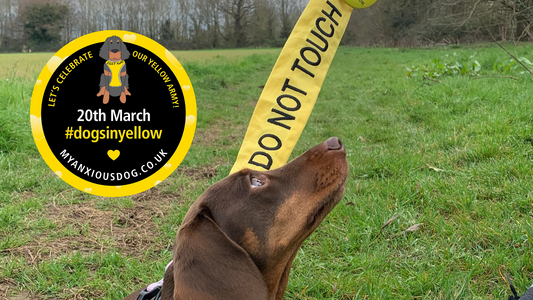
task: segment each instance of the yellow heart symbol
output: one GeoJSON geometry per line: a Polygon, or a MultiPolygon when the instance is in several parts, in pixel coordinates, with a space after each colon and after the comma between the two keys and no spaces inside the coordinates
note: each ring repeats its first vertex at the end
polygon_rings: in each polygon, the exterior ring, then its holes
{"type": "Polygon", "coordinates": [[[165,54],[168,60],[180,70],[184,70],[183,69],[181,65],[174,55],[172,53],[165,49],[165,54]]]}
{"type": "Polygon", "coordinates": [[[55,73],[54,72],[57,68],[68,56],[62,59],[61,58],[57,56],[54,56],[48,61],[47,66],[47,67],[51,73],[55,73]]]}
{"type": "Polygon", "coordinates": [[[113,160],[115,160],[119,157],[120,153],[120,151],[118,150],[109,150],[107,153],[109,157],[113,160]]]}
{"type": "Polygon", "coordinates": [[[92,192],[92,188],[85,188],[85,192],[90,193],[92,192]]]}
{"type": "Polygon", "coordinates": [[[132,43],[135,42],[136,39],[136,35],[134,34],[128,35],[130,34],[125,34],[123,37],[123,41],[126,42],[132,43]]]}
{"type": "Polygon", "coordinates": [[[62,176],[62,172],[60,171],[56,171],[55,173],[60,179],[62,176]]]}
{"type": "Polygon", "coordinates": [[[187,115],[185,126],[187,128],[191,127],[195,122],[195,116],[191,115],[189,115],[188,117],[187,115]]]}
{"type": "Polygon", "coordinates": [[[30,120],[32,131],[34,137],[37,141],[41,140],[44,136],[44,134],[42,126],[41,117],[37,118],[36,116],[32,115],[30,115],[30,120]]]}
{"type": "Polygon", "coordinates": [[[167,169],[170,169],[172,165],[170,163],[167,163],[167,165],[166,163],[164,167],[167,169]]]}
{"type": "Polygon", "coordinates": [[[120,189],[122,187],[120,186],[116,186],[117,189],[120,189]]]}
{"type": "Polygon", "coordinates": [[[38,86],[43,82],[41,80],[37,80],[36,83],[37,87],[38,86]]]}
{"type": "Polygon", "coordinates": [[[183,88],[184,91],[186,91],[190,90],[191,86],[190,88],[190,85],[184,85],[183,88]]]}

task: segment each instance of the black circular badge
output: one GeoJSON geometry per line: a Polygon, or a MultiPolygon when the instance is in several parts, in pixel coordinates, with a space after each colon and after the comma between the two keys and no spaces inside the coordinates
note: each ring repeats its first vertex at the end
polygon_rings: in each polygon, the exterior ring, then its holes
{"type": "Polygon", "coordinates": [[[176,58],[166,49],[147,37],[125,31],[102,31],[83,36],[64,47],[53,56],[41,73],[34,89],[31,106],[32,131],[41,155],[56,174],[73,186],[89,193],[105,196],[121,196],[134,194],[148,189],[164,180],[181,162],[189,148],[193,138],[196,118],[196,105],[190,80],[176,58]]]}

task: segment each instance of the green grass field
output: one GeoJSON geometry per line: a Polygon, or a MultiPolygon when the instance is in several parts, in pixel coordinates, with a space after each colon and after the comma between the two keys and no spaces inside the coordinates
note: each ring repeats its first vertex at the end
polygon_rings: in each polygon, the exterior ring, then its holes
{"type": "MultiPolygon", "coordinates": [[[[509,289],[500,275],[509,273],[521,294],[532,283],[533,272],[533,77],[519,68],[499,68],[509,57],[499,47],[480,47],[453,49],[370,49],[341,47],[338,51],[308,124],[293,153],[294,157],[331,136],[338,136],[346,146],[350,169],[345,197],[304,244],[295,259],[285,299],[508,299],[509,289]],[[422,74],[408,78],[406,67],[428,64],[435,58],[444,61],[469,60],[472,54],[481,66],[477,76],[441,76],[435,81],[423,79],[422,74]],[[384,222],[395,216],[399,217],[383,228],[384,222]],[[516,78],[482,77],[504,75],[516,78]],[[417,230],[406,230],[416,224],[417,230]]],[[[0,54],[0,299],[120,299],[140,286],[159,280],[169,260],[176,231],[189,206],[204,189],[227,175],[235,159],[256,101],[280,50],[253,50],[176,52],[193,82],[198,104],[197,132],[189,153],[172,176],[152,190],[132,197],[104,198],[83,193],[71,187],[56,176],[41,158],[33,141],[29,121],[29,108],[32,89],[38,74],[52,54],[0,54]]],[[[516,56],[532,59],[533,45],[508,46],[516,56]]]]}

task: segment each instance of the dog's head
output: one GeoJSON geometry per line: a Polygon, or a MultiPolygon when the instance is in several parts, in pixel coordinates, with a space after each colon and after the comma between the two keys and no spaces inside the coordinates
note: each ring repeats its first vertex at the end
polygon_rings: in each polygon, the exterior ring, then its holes
{"type": "MultiPolygon", "coordinates": [[[[206,261],[205,272],[211,273],[206,280],[214,282],[220,276],[230,282],[229,290],[239,290],[239,275],[244,272],[232,271],[235,266],[240,270],[246,270],[248,278],[243,280],[245,290],[255,290],[256,294],[239,295],[235,294],[227,295],[232,299],[264,299],[265,287],[268,292],[268,299],[282,299],[287,283],[292,262],[301,244],[316,228],[342,197],[347,176],[347,165],[344,146],[337,138],[331,138],[316,146],[281,168],[264,172],[245,169],[229,176],[213,185],[202,194],[189,210],[178,233],[176,244],[174,276],[181,290],[187,290],[191,284],[202,280],[195,275],[189,279],[193,265],[200,267],[200,261],[209,258],[210,262],[206,261]]],[[[175,290],[174,299],[180,299],[179,291],[175,290]]],[[[203,299],[211,299],[206,294],[203,299]]]]}
{"type": "Polygon", "coordinates": [[[100,49],[99,56],[106,60],[115,61],[124,60],[128,58],[130,54],[127,48],[122,39],[117,36],[108,37],[100,49]]]}

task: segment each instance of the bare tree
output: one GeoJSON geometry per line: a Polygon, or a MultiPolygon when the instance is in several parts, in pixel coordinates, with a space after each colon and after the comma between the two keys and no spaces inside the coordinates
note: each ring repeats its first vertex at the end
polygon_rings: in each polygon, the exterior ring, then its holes
{"type": "Polygon", "coordinates": [[[270,42],[276,38],[277,31],[280,29],[274,24],[277,24],[277,20],[276,11],[275,5],[270,1],[266,0],[255,0],[255,8],[253,13],[251,17],[251,21],[252,25],[250,29],[250,34],[252,37],[252,44],[255,46],[267,46],[270,42]]]}
{"type": "Polygon", "coordinates": [[[228,22],[226,30],[228,34],[228,40],[233,40],[233,46],[239,48],[245,46],[247,38],[246,27],[250,25],[250,16],[253,12],[255,8],[252,0],[220,0],[220,4],[219,9],[226,14],[228,18],[228,22]]]}
{"type": "Polygon", "coordinates": [[[290,36],[289,35],[292,29],[292,25],[290,25],[295,23],[291,21],[290,14],[289,15],[290,10],[289,5],[292,2],[289,0],[281,0],[281,3],[279,7],[280,11],[280,17],[281,25],[280,34],[282,38],[286,38],[290,36]]]}
{"type": "Polygon", "coordinates": [[[19,14],[19,2],[16,0],[7,0],[0,2],[0,46],[12,48],[17,47],[21,45],[15,41],[21,38],[19,29],[18,31],[17,17],[19,14]]]}

